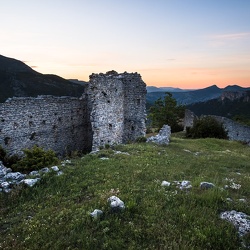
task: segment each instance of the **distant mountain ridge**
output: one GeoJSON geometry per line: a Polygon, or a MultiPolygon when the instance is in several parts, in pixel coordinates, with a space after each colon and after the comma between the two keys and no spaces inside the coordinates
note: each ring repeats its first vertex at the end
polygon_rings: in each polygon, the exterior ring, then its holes
{"type": "Polygon", "coordinates": [[[249,120],[250,122],[250,90],[246,90],[248,91],[227,91],[223,92],[221,96],[218,98],[209,100],[205,102],[194,103],[189,105],[187,105],[187,108],[192,111],[198,116],[203,115],[215,115],[222,116],[235,119],[235,118],[243,120],[249,120]]]}
{"type": "Polygon", "coordinates": [[[84,86],[80,84],[77,84],[67,80],[55,75],[46,74],[42,74],[37,72],[31,68],[21,61],[11,58],[0,55],[0,102],[3,102],[10,97],[29,97],[35,97],[39,95],[69,96],[79,97],[83,94],[84,90],[84,86]]]}
{"type": "MultiPolygon", "coordinates": [[[[228,91],[236,91],[241,92],[245,91],[250,90],[250,88],[244,88],[237,85],[228,86],[224,88],[219,88],[215,85],[205,88],[196,90],[184,91],[175,92],[171,92],[172,96],[177,100],[178,104],[188,105],[194,103],[203,102],[220,97],[223,92],[228,91]]],[[[165,92],[161,91],[156,91],[158,92],[148,92],[146,97],[149,105],[152,105],[157,99],[162,98],[165,96],[165,92]]]]}

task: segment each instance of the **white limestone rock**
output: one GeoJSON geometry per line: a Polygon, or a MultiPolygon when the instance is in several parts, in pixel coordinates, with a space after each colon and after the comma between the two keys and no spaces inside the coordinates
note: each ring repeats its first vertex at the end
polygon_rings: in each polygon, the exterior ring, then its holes
{"type": "Polygon", "coordinates": [[[0,178],[2,178],[8,173],[12,172],[13,171],[9,168],[6,168],[0,160],[0,178]]]}
{"type": "Polygon", "coordinates": [[[28,174],[31,176],[40,176],[39,172],[37,171],[32,171],[28,174]]]}
{"type": "Polygon", "coordinates": [[[63,175],[63,171],[58,171],[57,174],[57,176],[63,175]]]}
{"type": "Polygon", "coordinates": [[[125,209],[125,207],[124,202],[117,197],[116,196],[112,196],[110,197],[109,197],[107,201],[111,204],[110,205],[111,209],[117,210],[121,210],[125,209]]]}
{"type": "Polygon", "coordinates": [[[59,170],[58,166],[52,166],[51,169],[56,172],[60,171],[59,170]]]}
{"type": "Polygon", "coordinates": [[[48,167],[44,167],[46,168],[43,168],[39,171],[43,173],[48,173],[50,171],[48,167]]]}
{"type": "Polygon", "coordinates": [[[223,212],[220,214],[220,218],[228,221],[233,224],[238,231],[238,232],[240,236],[244,236],[245,234],[250,233],[250,216],[242,212],[238,212],[234,210],[230,211],[227,211],[223,212]]]}
{"type": "Polygon", "coordinates": [[[15,182],[23,180],[26,176],[26,174],[22,174],[19,172],[15,172],[11,173],[8,173],[5,175],[6,179],[7,179],[11,180],[15,182]]]}
{"type": "Polygon", "coordinates": [[[163,125],[163,126],[159,132],[156,136],[152,136],[147,139],[147,142],[152,142],[163,145],[168,145],[170,140],[171,132],[171,127],[167,125],[163,125]]]}
{"type": "Polygon", "coordinates": [[[161,186],[168,187],[172,184],[171,183],[167,181],[162,181],[161,186]]]}
{"type": "Polygon", "coordinates": [[[10,183],[5,181],[5,182],[0,183],[0,187],[2,187],[4,189],[8,189],[10,187],[10,183]]]}
{"type": "Polygon", "coordinates": [[[215,187],[216,186],[212,183],[208,182],[201,182],[200,185],[200,189],[210,189],[215,187]]]}
{"type": "Polygon", "coordinates": [[[192,188],[191,182],[186,180],[185,180],[181,182],[180,187],[181,190],[187,190],[192,188]]]}
{"type": "Polygon", "coordinates": [[[103,211],[98,209],[95,209],[94,211],[90,213],[91,216],[96,219],[100,217],[103,213],[103,211]]]}
{"type": "Polygon", "coordinates": [[[22,182],[28,186],[31,187],[35,185],[40,179],[41,178],[37,178],[33,179],[24,179],[22,182]]]}

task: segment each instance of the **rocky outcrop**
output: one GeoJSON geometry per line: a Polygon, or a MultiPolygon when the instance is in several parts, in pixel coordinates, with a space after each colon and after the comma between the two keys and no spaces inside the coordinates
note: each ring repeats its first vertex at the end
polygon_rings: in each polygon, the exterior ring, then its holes
{"type": "Polygon", "coordinates": [[[29,187],[33,186],[41,179],[42,175],[47,173],[51,171],[56,173],[58,176],[62,174],[62,171],[59,170],[58,166],[54,166],[50,168],[46,167],[42,169],[39,171],[33,171],[28,174],[23,174],[19,172],[12,172],[12,169],[8,168],[5,167],[1,161],[0,162],[0,192],[8,193],[14,188],[21,185],[25,185],[29,187]]]}

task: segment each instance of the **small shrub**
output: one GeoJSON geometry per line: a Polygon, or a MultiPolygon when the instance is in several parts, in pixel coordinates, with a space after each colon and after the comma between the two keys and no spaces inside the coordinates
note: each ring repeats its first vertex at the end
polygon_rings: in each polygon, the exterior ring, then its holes
{"type": "Polygon", "coordinates": [[[38,170],[44,167],[51,166],[49,165],[57,164],[59,160],[56,156],[55,152],[51,150],[46,151],[41,148],[37,146],[35,146],[30,149],[24,149],[23,151],[25,155],[20,161],[12,166],[13,171],[21,171],[26,172],[36,170],[38,170]]]}
{"type": "Polygon", "coordinates": [[[223,125],[214,118],[209,116],[208,116],[197,119],[196,119],[192,128],[186,128],[186,135],[187,137],[196,138],[212,138],[227,139],[227,133],[224,128],[223,125]]]}
{"type": "Polygon", "coordinates": [[[147,138],[143,136],[139,136],[141,137],[136,138],[136,142],[139,143],[145,143],[147,140],[147,138]]]}

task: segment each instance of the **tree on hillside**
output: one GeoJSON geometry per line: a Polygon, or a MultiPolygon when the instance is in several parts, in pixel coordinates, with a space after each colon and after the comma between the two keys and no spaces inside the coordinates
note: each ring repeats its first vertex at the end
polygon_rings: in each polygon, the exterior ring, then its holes
{"type": "Polygon", "coordinates": [[[169,125],[171,128],[171,132],[176,132],[182,130],[183,128],[180,124],[179,126],[180,121],[184,118],[185,111],[185,107],[182,105],[177,105],[177,101],[173,98],[171,93],[167,92],[164,98],[164,99],[159,98],[159,99],[155,101],[154,105],[150,107],[149,114],[149,116],[148,116],[151,121],[153,127],[155,127],[159,129],[165,124],[169,125]]]}

